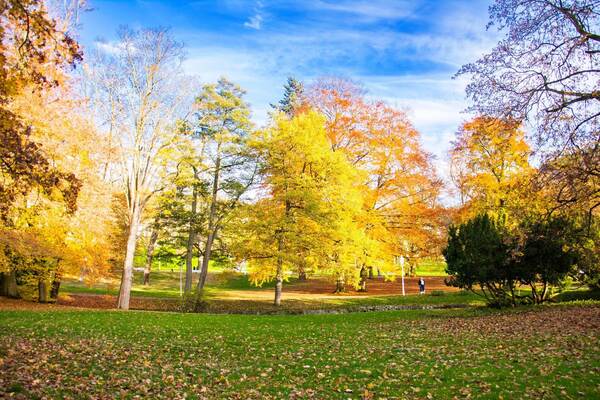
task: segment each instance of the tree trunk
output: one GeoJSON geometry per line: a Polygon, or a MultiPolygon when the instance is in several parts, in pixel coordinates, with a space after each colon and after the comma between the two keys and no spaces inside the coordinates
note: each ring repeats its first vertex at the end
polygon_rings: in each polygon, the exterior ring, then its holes
{"type": "Polygon", "coordinates": [[[307,276],[304,264],[303,262],[299,267],[298,276],[298,280],[301,281],[305,281],[307,280],[307,276]]]}
{"type": "Polygon", "coordinates": [[[208,267],[212,249],[212,247],[218,228],[216,224],[216,217],[217,195],[219,186],[220,170],[221,161],[220,152],[220,144],[217,145],[217,156],[215,166],[215,172],[213,178],[212,192],[209,216],[208,233],[204,251],[200,275],[197,287],[197,291],[199,292],[203,290],[206,280],[208,272],[208,267]]]}
{"type": "Polygon", "coordinates": [[[280,237],[278,239],[278,251],[279,253],[277,259],[276,281],[274,301],[274,306],[280,306],[281,304],[282,287],[283,281],[283,259],[281,253],[283,249],[283,240],[282,233],[280,233],[280,237]]]}
{"type": "Polygon", "coordinates": [[[6,273],[1,273],[0,271],[0,296],[7,296],[7,292],[8,274],[6,273]]]}
{"type": "Polygon", "coordinates": [[[275,294],[274,299],[274,305],[276,306],[280,306],[281,304],[282,286],[283,280],[281,275],[278,275],[276,278],[275,294]]]}
{"type": "Polygon", "coordinates": [[[510,282],[512,283],[509,283],[509,287],[511,295],[511,303],[512,307],[516,307],[516,302],[515,291],[514,282],[510,282]]]}
{"type": "Polygon", "coordinates": [[[9,297],[14,298],[19,298],[18,288],[16,280],[16,270],[12,270],[7,273],[0,273],[0,295],[9,297]]]}
{"type": "Polygon", "coordinates": [[[47,286],[46,281],[42,280],[38,281],[38,302],[41,303],[46,303],[48,299],[47,298],[47,286]]]}
{"type": "Polygon", "coordinates": [[[200,273],[199,282],[198,280],[197,290],[199,291],[203,290],[207,279],[209,263],[215,236],[216,236],[216,227],[213,233],[212,231],[208,236],[205,246],[205,251],[202,258],[202,267],[200,273]]]}
{"type": "Polygon", "coordinates": [[[146,263],[144,271],[144,276],[143,285],[149,285],[150,274],[152,265],[154,249],[158,238],[158,230],[155,228],[153,228],[148,244],[147,251],[146,263]]]}
{"type": "Polygon", "coordinates": [[[336,281],[336,288],[334,292],[335,293],[341,293],[345,292],[345,284],[344,279],[342,276],[338,276],[337,280],[336,281]]]}
{"type": "Polygon", "coordinates": [[[59,273],[55,274],[55,275],[51,285],[50,294],[50,299],[55,300],[57,300],[61,283],[61,279],[62,277],[59,273]]]}
{"type": "Polygon", "coordinates": [[[193,268],[192,261],[193,257],[194,245],[197,236],[195,218],[196,220],[197,204],[198,192],[195,184],[194,183],[192,197],[191,214],[189,224],[189,231],[187,244],[186,249],[186,266],[185,287],[184,289],[186,293],[190,292],[192,288],[193,280],[193,268]]]}
{"type": "Polygon", "coordinates": [[[543,287],[542,291],[540,295],[540,304],[544,302],[546,300],[548,285],[546,281],[543,282],[543,287]]]}
{"type": "Polygon", "coordinates": [[[117,304],[117,308],[125,310],[129,310],[130,294],[132,286],[134,256],[136,247],[137,237],[137,233],[139,225],[140,216],[140,212],[137,205],[135,205],[133,211],[130,222],[126,251],[119,295],[117,304]]]}
{"type": "Polygon", "coordinates": [[[368,279],[374,279],[373,267],[371,265],[368,269],[368,279]]]}
{"type": "Polygon", "coordinates": [[[358,291],[361,292],[366,292],[367,290],[367,285],[366,287],[368,275],[367,269],[364,265],[361,267],[360,274],[360,287],[358,291]]]}

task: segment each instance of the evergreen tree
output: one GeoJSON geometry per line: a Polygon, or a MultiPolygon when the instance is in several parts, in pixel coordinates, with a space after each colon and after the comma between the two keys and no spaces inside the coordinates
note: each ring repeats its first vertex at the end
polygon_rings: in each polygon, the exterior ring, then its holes
{"type": "Polygon", "coordinates": [[[304,92],[304,87],[302,83],[293,77],[288,77],[286,84],[284,86],[284,93],[283,97],[278,104],[271,104],[271,107],[277,111],[284,113],[289,117],[293,117],[296,111],[301,103],[304,92]]]}

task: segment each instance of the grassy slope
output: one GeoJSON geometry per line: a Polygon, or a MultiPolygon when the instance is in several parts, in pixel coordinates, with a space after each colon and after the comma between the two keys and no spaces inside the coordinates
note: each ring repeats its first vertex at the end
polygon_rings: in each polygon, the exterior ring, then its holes
{"type": "Polygon", "coordinates": [[[135,312],[56,311],[52,312],[0,312],[0,358],[0,398],[3,388],[33,396],[43,393],[48,396],[131,397],[135,394],[156,398],[181,398],[185,394],[193,398],[453,398],[521,398],[527,395],[533,398],[597,398],[600,394],[600,309],[597,304],[585,307],[540,307],[533,313],[499,312],[479,309],[395,312],[308,316],[225,316],[135,312]]]}

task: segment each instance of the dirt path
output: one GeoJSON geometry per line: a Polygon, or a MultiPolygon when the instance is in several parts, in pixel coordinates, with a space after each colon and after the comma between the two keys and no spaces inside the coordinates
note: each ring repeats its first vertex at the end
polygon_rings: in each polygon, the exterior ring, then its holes
{"type": "MultiPolygon", "coordinates": [[[[398,295],[402,294],[402,284],[400,279],[393,281],[386,281],[382,278],[376,278],[367,280],[367,292],[359,292],[350,287],[347,293],[341,294],[348,296],[369,296],[392,295],[398,295]]],[[[335,285],[331,281],[324,278],[317,278],[291,284],[284,284],[284,292],[291,293],[297,293],[327,295],[331,295],[335,289],[335,285]]],[[[429,292],[434,290],[455,291],[459,289],[446,286],[444,282],[445,277],[425,277],[426,291],[429,292]]],[[[418,277],[407,277],[405,280],[405,294],[418,294],[418,277]]]]}

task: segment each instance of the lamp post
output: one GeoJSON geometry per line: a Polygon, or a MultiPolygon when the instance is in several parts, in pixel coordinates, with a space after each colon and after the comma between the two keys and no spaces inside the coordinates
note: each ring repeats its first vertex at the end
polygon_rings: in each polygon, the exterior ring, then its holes
{"type": "Polygon", "coordinates": [[[183,289],[182,272],[182,264],[180,261],[180,269],[179,273],[180,281],[180,298],[183,294],[183,289]]]}
{"type": "Polygon", "coordinates": [[[404,268],[404,258],[401,254],[400,258],[401,272],[402,294],[404,297],[405,295],[405,282],[404,275],[405,277],[404,268]]]}

